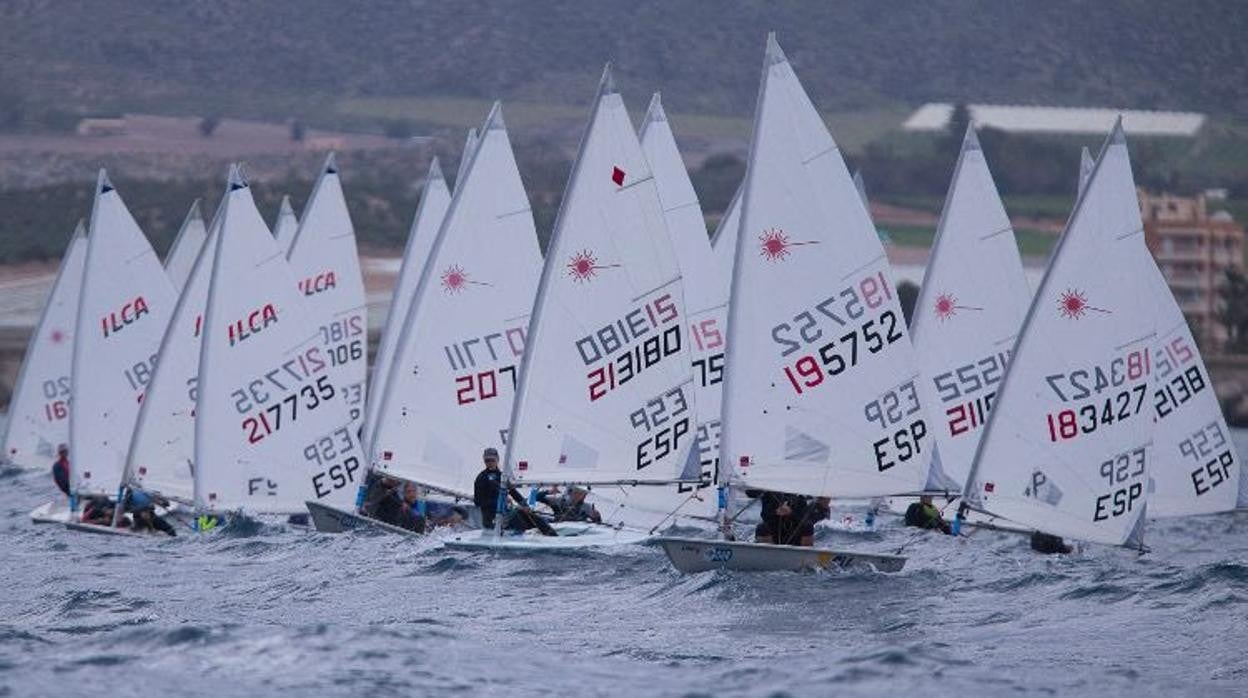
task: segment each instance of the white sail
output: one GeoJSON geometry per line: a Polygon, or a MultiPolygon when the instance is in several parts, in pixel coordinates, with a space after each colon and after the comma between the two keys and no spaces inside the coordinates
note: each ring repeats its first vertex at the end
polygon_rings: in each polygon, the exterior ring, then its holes
{"type": "Polygon", "coordinates": [[[909,328],[919,357],[922,398],[930,410],[929,425],[935,438],[936,452],[925,489],[961,492],[969,474],[972,461],[1031,299],[1013,230],[972,126],[968,125],[909,328]]]}
{"type": "Polygon", "coordinates": [[[3,438],[0,442],[0,460],[29,468],[49,466],[56,457],[56,447],[69,441],[69,412],[71,408],[71,373],[73,342],[87,246],[84,227],[80,221],[66,249],[57,276],[26,350],[8,409],[3,438]]]}
{"type": "Polygon", "coordinates": [[[730,306],[727,368],[725,377],[721,474],[727,457],[735,483],[763,489],[842,497],[861,497],[911,492],[922,486],[932,443],[917,384],[917,362],[892,280],[888,260],[837,147],[773,36],[769,36],[744,190],[730,306]]]}
{"type": "Polygon", "coordinates": [[[73,407],[70,418],[70,447],[73,490],[78,493],[112,494],[120,484],[141,400],[154,369],[161,340],[176,300],[176,291],[150,244],[102,169],[96,188],[73,345],[72,384],[73,407]]]}
{"type": "Polygon", "coordinates": [[[712,253],[714,264],[720,276],[723,291],[726,295],[730,288],[735,260],[736,249],[740,226],[741,201],[743,188],[739,186],[721,219],[711,239],[712,253]]]}
{"type": "Polygon", "coordinates": [[[206,240],[202,245],[179,296],[161,343],[157,362],[138,416],[127,460],[124,482],[137,488],[188,503],[192,500],[194,485],[195,425],[197,386],[204,310],[206,305],[212,267],[216,252],[215,242],[221,211],[219,206],[206,240]]]}
{"type": "Polygon", "coordinates": [[[203,323],[196,403],[194,501],[198,508],[209,511],[241,510],[250,513],[290,513],[304,511],[306,500],[318,500],[337,507],[350,507],[363,470],[363,461],[348,410],[332,380],[331,363],[308,300],[297,287],[289,265],[256,208],[249,186],[233,167],[222,215],[215,236],[215,250],[203,323]]]}
{"type": "Polygon", "coordinates": [[[869,200],[864,179],[860,170],[855,170],[852,177],[855,188],[857,191],[864,208],[867,209],[867,214],[870,219],[869,200]]]}
{"type": "Polygon", "coordinates": [[[1141,545],[1149,474],[1155,449],[1150,385],[1155,371],[1150,352],[1158,337],[1154,290],[1149,282],[1152,261],[1145,246],[1139,208],[1121,120],[1109,136],[1034,297],[978,449],[963,497],[972,507],[1051,534],[1095,542],[1128,545],[1141,545]]]}
{"type": "Polygon", "coordinates": [[[474,127],[469,129],[466,138],[464,147],[457,170],[455,180],[456,187],[458,187],[462,181],[468,164],[477,146],[479,138],[479,133],[477,128],[474,127]]]}
{"type": "Polygon", "coordinates": [[[284,195],[280,204],[279,212],[274,224],[273,233],[279,248],[285,252],[289,251],[299,227],[299,220],[293,209],[288,195],[284,195]]]}
{"type": "Polygon", "coordinates": [[[365,406],[368,350],[366,297],[354,230],[346,204],[335,160],[332,152],[327,158],[303,213],[303,219],[286,256],[301,293],[307,298],[310,315],[318,324],[336,392],[350,410],[353,434],[361,428],[365,406]]]}
{"type": "Polygon", "coordinates": [[[527,334],[528,347],[521,370],[506,457],[508,478],[523,483],[568,482],[595,483],[638,481],[661,483],[697,478],[699,467],[695,449],[696,407],[684,328],[688,319],[679,268],[668,231],[656,183],[607,66],[555,226],[527,334]]]}
{"type": "Polygon", "coordinates": [[[484,447],[503,447],[516,388],[517,374],[525,346],[525,334],[542,262],[531,211],[515,161],[499,103],[494,105],[475,151],[456,190],[405,320],[379,413],[371,459],[374,468],[451,493],[470,497],[484,447]]]}
{"type": "Polygon", "coordinates": [[[165,269],[173,284],[176,292],[180,293],[186,282],[196,259],[205,242],[207,235],[207,229],[200,210],[200,202],[197,198],[193,203],[165,259],[165,269]]]}
{"type": "MultiPolygon", "coordinates": [[[[720,418],[727,317],[727,286],[715,264],[702,210],[676,143],[670,123],[662,107],[659,93],[655,93],[641,127],[640,138],[643,151],[652,168],[673,246],[680,267],[688,313],[688,348],[691,356],[697,407],[698,452],[701,465],[700,488],[714,483],[719,451],[720,418]]],[[[692,486],[682,483],[676,486],[678,492],[688,492],[692,486]]]]}
{"type": "Polygon", "coordinates": [[[1078,189],[1078,194],[1081,195],[1085,189],[1095,163],[1087,147],[1082,147],[1081,152],[1080,167],[1078,189]]]}
{"type": "Polygon", "coordinates": [[[364,421],[363,443],[367,450],[372,441],[384,388],[388,383],[393,360],[403,326],[433,245],[450,204],[451,196],[438,160],[435,156],[432,162],[411,227],[389,308],[386,323],[382,330],[373,368],[364,421]]]}

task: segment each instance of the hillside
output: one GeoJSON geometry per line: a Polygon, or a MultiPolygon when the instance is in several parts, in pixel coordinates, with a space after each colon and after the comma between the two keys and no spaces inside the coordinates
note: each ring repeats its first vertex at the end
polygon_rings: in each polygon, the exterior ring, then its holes
{"type": "Polygon", "coordinates": [[[283,119],[292,117],[329,125],[362,117],[341,105],[379,98],[424,97],[501,98],[539,103],[584,105],[604,61],[615,61],[621,86],[639,106],[652,89],[662,89],[674,111],[747,116],[752,108],[764,32],[774,28],[822,109],[841,110],[910,106],[929,100],[1062,104],[1200,110],[1223,115],[1248,115],[1248,5],[1232,2],[967,2],[959,0],[840,1],[835,3],[671,0],[600,1],[534,0],[521,3],[404,0],[269,2],[226,0],[150,4],[107,0],[10,0],[0,6],[0,128],[71,124],[76,114],[132,111],[283,119]]]}

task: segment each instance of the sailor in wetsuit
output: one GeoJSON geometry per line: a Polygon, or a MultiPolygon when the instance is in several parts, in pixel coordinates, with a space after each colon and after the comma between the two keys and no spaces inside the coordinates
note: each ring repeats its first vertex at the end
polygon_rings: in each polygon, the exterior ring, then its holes
{"type": "Polygon", "coordinates": [[[1039,531],[1034,531],[1031,536],[1030,541],[1031,548],[1035,551],[1044,554],[1069,554],[1073,551],[1073,547],[1065,543],[1062,538],[1054,535],[1043,533],[1039,531]]]}
{"type": "Polygon", "coordinates": [[[581,487],[573,486],[565,493],[561,495],[543,493],[538,500],[550,507],[553,512],[556,521],[576,521],[598,523],[602,523],[602,517],[595,507],[590,503],[586,502],[587,490],[581,487]]]}
{"type": "Polygon", "coordinates": [[[821,513],[818,509],[813,510],[806,496],[787,493],[751,490],[746,490],[747,496],[761,498],[761,521],[756,528],[755,535],[756,542],[782,545],[813,546],[815,517],[821,513]]]}
{"type": "Polygon", "coordinates": [[[68,455],[69,452],[67,444],[60,444],[57,450],[58,456],[52,465],[51,470],[54,481],[57,486],[66,496],[70,496],[70,475],[68,455]]]}
{"type": "MultiPolygon", "coordinates": [[[[485,467],[478,475],[474,482],[474,502],[480,511],[483,530],[490,530],[494,528],[499,502],[499,494],[501,487],[501,475],[498,451],[492,447],[484,449],[483,458],[485,467]]],[[[558,534],[551,526],[539,517],[528,507],[527,500],[513,487],[508,487],[508,496],[518,505],[518,509],[510,513],[504,521],[504,527],[511,531],[519,532],[532,528],[538,528],[544,535],[553,536],[558,534]]]]}
{"type": "Polygon", "coordinates": [[[927,529],[938,530],[946,534],[951,534],[951,525],[944,520],[939,509],[935,507],[931,496],[923,495],[918,501],[911,504],[905,512],[904,522],[906,526],[927,529]]]}

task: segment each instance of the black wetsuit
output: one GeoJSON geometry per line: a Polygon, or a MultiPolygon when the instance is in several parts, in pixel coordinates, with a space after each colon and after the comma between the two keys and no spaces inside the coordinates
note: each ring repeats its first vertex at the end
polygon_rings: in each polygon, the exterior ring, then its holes
{"type": "Polygon", "coordinates": [[[67,459],[59,458],[52,464],[52,475],[57,486],[67,497],[70,493],[70,486],[69,465],[67,459]]]}
{"type": "Polygon", "coordinates": [[[1061,537],[1055,536],[1037,531],[1032,534],[1030,541],[1031,548],[1035,551],[1044,554],[1068,554],[1072,552],[1073,548],[1065,543],[1061,537]]]}
{"type": "Polygon", "coordinates": [[[906,526],[937,530],[947,534],[951,534],[951,527],[941,516],[939,511],[934,505],[921,502],[914,502],[906,510],[904,521],[906,526]]]}
{"type": "Polygon", "coordinates": [[[376,500],[368,512],[370,517],[382,522],[399,527],[407,528],[406,515],[403,508],[403,502],[394,490],[390,490],[376,500]]]}
{"type": "Polygon", "coordinates": [[[805,496],[778,492],[761,492],[761,522],[756,528],[756,538],[773,538],[776,543],[782,545],[801,545],[803,537],[814,536],[814,512],[811,512],[809,502],[805,496]],[[777,510],[787,502],[791,511],[787,516],[778,515],[777,510]]]}

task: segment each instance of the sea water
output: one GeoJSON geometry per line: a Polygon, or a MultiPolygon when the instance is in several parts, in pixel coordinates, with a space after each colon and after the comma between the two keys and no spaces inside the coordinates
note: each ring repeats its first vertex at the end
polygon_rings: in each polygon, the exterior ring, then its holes
{"type": "MultiPolygon", "coordinates": [[[[161,540],[95,536],[30,523],[26,513],[54,492],[48,473],[9,470],[0,479],[0,695],[123,695],[230,696],[273,695],[713,695],[1022,695],[1243,696],[1248,688],[1248,514],[1233,514],[1149,523],[1147,555],[1096,545],[1070,557],[1038,557],[1019,537],[984,531],[964,540],[906,530],[887,520],[876,534],[820,532],[821,545],[903,549],[911,557],[904,571],[890,576],[866,572],[677,574],[658,549],[630,547],[613,551],[506,556],[447,551],[436,536],[323,535],[279,527],[255,526],[161,540]]],[[[1237,431],[1239,453],[1248,455],[1248,432],[1237,431]]]]}

